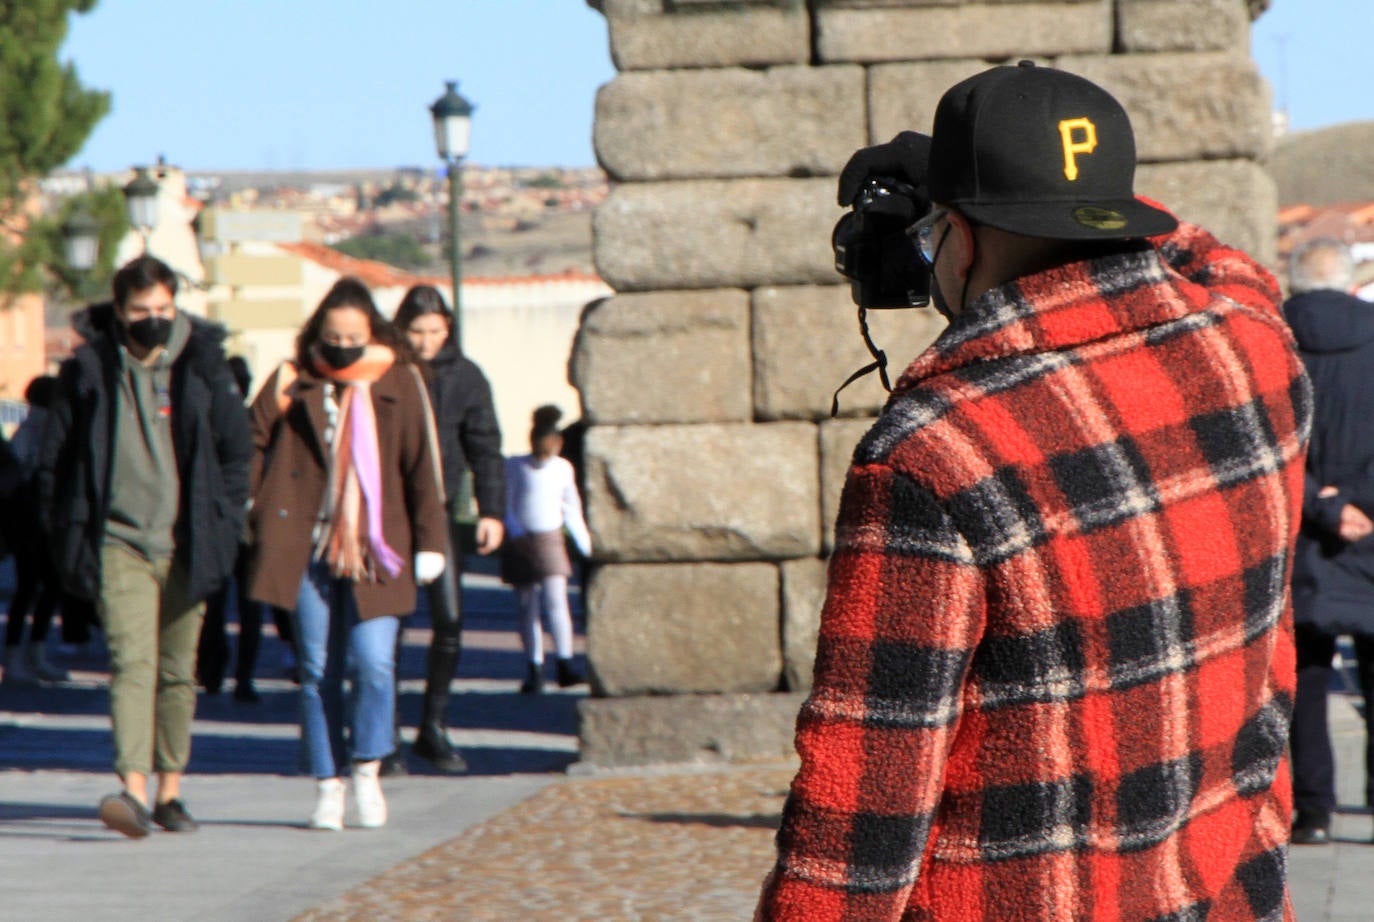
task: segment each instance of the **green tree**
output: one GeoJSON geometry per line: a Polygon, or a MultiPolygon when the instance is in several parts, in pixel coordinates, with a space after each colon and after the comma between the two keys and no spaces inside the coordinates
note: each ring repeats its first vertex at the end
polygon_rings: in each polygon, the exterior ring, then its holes
{"type": "Polygon", "coordinates": [[[528,188],[543,189],[561,189],[564,184],[560,175],[555,172],[545,172],[529,180],[525,184],[528,188]]]}
{"type": "Polygon", "coordinates": [[[39,267],[50,261],[40,234],[26,235],[17,247],[6,240],[23,233],[22,212],[37,180],[76,155],[96,124],[110,109],[110,94],[84,88],[73,65],[58,60],[58,52],[67,35],[69,14],[90,12],[97,0],[0,0],[0,221],[10,233],[0,238],[0,292],[39,291],[45,283],[39,267]]]}
{"type": "Polygon", "coordinates": [[[405,269],[412,270],[429,268],[430,259],[423,246],[414,236],[406,234],[370,234],[346,239],[333,245],[333,249],[356,258],[374,260],[405,269]]]}
{"type": "Polygon", "coordinates": [[[378,193],[372,204],[377,208],[383,208],[395,203],[403,203],[418,201],[418,193],[413,189],[405,187],[399,181],[395,181],[385,189],[378,193]]]}

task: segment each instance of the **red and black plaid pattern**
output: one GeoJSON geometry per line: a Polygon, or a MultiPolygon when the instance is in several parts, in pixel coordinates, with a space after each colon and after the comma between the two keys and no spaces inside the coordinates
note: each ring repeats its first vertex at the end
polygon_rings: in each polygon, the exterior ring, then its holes
{"type": "Polygon", "coordinates": [[[882,417],[857,448],[843,497],[816,662],[814,688],[797,721],[801,761],[778,837],[779,861],[766,886],[758,917],[771,920],[1100,920],[1114,922],[1291,919],[1283,875],[1291,807],[1285,744],[1295,676],[1286,583],[1300,508],[1311,395],[1267,272],[1198,228],[1185,225],[1149,249],[1067,266],[986,293],[907,371],[882,417]]]}

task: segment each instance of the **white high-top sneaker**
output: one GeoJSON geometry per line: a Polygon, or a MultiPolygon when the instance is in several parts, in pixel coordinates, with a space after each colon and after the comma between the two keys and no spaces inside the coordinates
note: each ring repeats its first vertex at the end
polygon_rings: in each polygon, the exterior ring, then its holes
{"type": "Polygon", "coordinates": [[[319,830],[338,831],[343,829],[345,807],[345,784],[341,778],[328,778],[317,781],[317,800],[315,809],[310,818],[309,824],[310,828],[319,830]]]}
{"type": "Polygon", "coordinates": [[[379,776],[380,760],[354,763],[353,776],[353,787],[359,814],[359,825],[364,828],[377,828],[385,825],[387,818],[387,806],[381,789],[379,776]]]}

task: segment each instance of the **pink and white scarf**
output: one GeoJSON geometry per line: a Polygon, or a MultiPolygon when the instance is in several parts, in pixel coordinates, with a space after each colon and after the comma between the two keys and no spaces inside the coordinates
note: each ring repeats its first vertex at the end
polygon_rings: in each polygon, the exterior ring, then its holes
{"type": "Polygon", "coordinates": [[[396,362],[391,348],[371,343],[360,360],[344,369],[334,369],[317,354],[313,356],[315,371],[339,387],[339,410],[330,445],[324,511],[327,524],[315,547],[315,558],[327,560],[336,576],[359,580],[375,581],[377,564],[393,579],[400,573],[405,561],[387,544],[383,532],[383,497],[377,427],[370,387],[396,362]]]}

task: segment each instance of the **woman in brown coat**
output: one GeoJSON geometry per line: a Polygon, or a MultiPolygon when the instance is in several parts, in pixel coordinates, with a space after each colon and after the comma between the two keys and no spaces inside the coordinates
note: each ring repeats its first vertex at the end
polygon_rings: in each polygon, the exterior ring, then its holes
{"type": "Polygon", "coordinates": [[[413,610],[417,584],[432,582],[443,570],[447,540],[443,489],[426,386],[402,338],[389,327],[362,282],[345,277],[330,290],[297,337],[297,357],[278,368],[259,393],[251,409],[255,447],[253,506],[249,518],[257,551],[251,578],[252,598],[294,611],[301,679],[303,767],[317,779],[317,801],[310,827],[337,831],[343,826],[345,769],[351,756],[360,826],[383,826],[387,813],[378,778],[379,759],[393,748],[394,648],[400,616],[413,610]],[[355,671],[351,732],[346,745],[342,687],[346,664],[355,671]]]}

